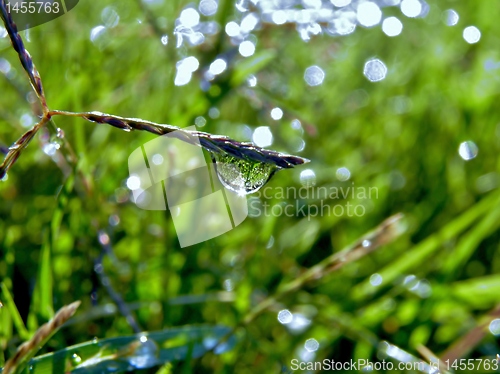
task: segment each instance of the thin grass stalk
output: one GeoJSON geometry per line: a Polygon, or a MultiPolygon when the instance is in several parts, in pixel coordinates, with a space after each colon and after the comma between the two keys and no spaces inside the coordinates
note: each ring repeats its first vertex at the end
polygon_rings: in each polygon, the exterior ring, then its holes
{"type": "Polygon", "coordinates": [[[263,300],[262,302],[255,306],[245,318],[243,323],[247,324],[254,320],[261,313],[276,303],[279,299],[288,294],[299,289],[309,282],[320,279],[330,273],[338,270],[347,264],[355,261],[379,248],[380,246],[388,244],[398,237],[403,231],[401,225],[403,214],[399,213],[390,217],[381,223],[377,228],[363,236],[355,242],[339,252],[334,253],[316,265],[305,271],[302,275],[278,288],[276,294],[263,300]]]}
{"type": "Polygon", "coordinates": [[[101,253],[95,261],[94,268],[95,273],[97,274],[101,283],[117,307],[119,311],[124,317],[135,333],[139,333],[144,330],[139,325],[131,310],[122,297],[113,287],[109,277],[104,270],[103,259],[105,255],[113,254],[113,252],[108,233],[104,230],[100,230],[98,233],[98,241],[102,249],[101,253]],[[101,239],[105,236],[106,240],[101,239]]]}
{"type": "Polygon", "coordinates": [[[52,116],[58,115],[79,117],[92,122],[102,124],[107,124],[118,128],[128,132],[135,130],[142,131],[146,131],[156,135],[174,134],[179,140],[196,145],[200,144],[204,148],[211,153],[226,154],[241,159],[249,161],[269,163],[273,164],[281,168],[292,168],[297,165],[309,162],[307,159],[300,157],[281,153],[274,151],[261,148],[251,143],[245,143],[236,141],[226,136],[216,135],[198,131],[191,131],[174,126],[165,124],[160,124],[136,118],[126,118],[114,115],[94,111],[92,112],[72,112],[53,110],[48,113],[52,116]]]}
{"type": "Polygon", "coordinates": [[[468,332],[453,343],[446,351],[441,354],[442,361],[446,361],[453,362],[467,356],[484,338],[489,332],[488,327],[492,320],[500,318],[500,304],[497,304],[482,320],[478,325],[473,328],[468,332]]]}
{"type": "Polygon", "coordinates": [[[10,358],[6,363],[4,367],[3,374],[8,374],[20,372],[26,362],[32,358],[36,353],[58,330],[68,319],[72,317],[81,302],[77,301],[61,308],[50,321],[43,325],[38,329],[30,340],[22,344],[17,350],[13,357],[10,358]]]}
{"type": "Polygon", "coordinates": [[[22,39],[18,32],[17,27],[12,18],[7,8],[5,0],[0,0],[0,14],[11,41],[13,47],[18,54],[21,63],[29,78],[31,84],[43,108],[44,114],[48,111],[41,78],[39,73],[34,64],[30,54],[25,47],[22,39]]]}
{"type": "Polygon", "coordinates": [[[33,138],[39,130],[41,128],[49,121],[49,118],[43,117],[40,121],[29,130],[22,135],[16,142],[7,149],[6,155],[3,161],[0,165],[0,181],[4,178],[8,171],[10,169],[20,156],[22,152],[28,145],[33,138]]]}

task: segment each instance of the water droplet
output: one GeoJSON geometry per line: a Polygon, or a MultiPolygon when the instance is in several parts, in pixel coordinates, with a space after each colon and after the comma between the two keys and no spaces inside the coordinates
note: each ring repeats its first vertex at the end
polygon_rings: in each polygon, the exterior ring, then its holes
{"type": "Polygon", "coordinates": [[[106,232],[102,231],[100,233],[99,231],[98,237],[99,243],[103,245],[108,245],[110,241],[109,235],[106,232]]]}
{"type": "Polygon", "coordinates": [[[444,12],[444,20],[446,25],[449,26],[453,26],[457,24],[459,20],[459,16],[457,12],[456,11],[452,9],[449,9],[444,12]]]}
{"type": "Polygon", "coordinates": [[[228,189],[242,195],[249,194],[258,191],[261,187],[267,183],[272,176],[279,168],[273,164],[261,162],[243,160],[224,154],[223,155],[212,153],[212,157],[215,163],[216,172],[221,183],[228,189]]]}
{"type": "Polygon", "coordinates": [[[201,0],[199,4],[198,8],[201,14],[205,16],[210,16],[214,15],[217,11],[218,7],[218,5],[217,1],[213,0],[201,0]]]}
{"type": "Polygon", "coordinates": [[[193,8],[187,8],[182,11],[179,17],[179,22],[186,27],[191,28],[197,25],[199,25],[198,24],[200,20],[200,16],[198,12],[193,8]]]}
{"type": "Polygon", "coordinates": [[[383,279],[381,275],[377,273],[373,274],[372,274],[370,278],[370,284],[373,286],[380,286],[378,285],[382,284],[383,279]]]}
{"type": "Polygon", "coordinates": [[[246,16],[243,19],[240,26],[241,32],[246,34],[249,33],[255,29],[259,22],[259,18],[256,14],[252,13],[251,13],[246,16]]]}
{"type": "Polygon", "coordinates": [[[253,131],[252,139],[254,143],[255,144],[260,147],[267,147],[273,144],[273,137],[272,132],[271,132],[269,127],[265,126],[261,126],[257,128],[256,128],[254,132],[253,131]]]}
{"type": "Polygon", "coordinates": [[[466,42],[470,44],[472,44],[476,43],[480,40],[481,36],[481,32],[480,31],[477,27],[473,26],[469,26],[464,29],[463,33],[463,37],[466,42]]]}
{"type": "Polygon", "coordinates": [[[283,114],[284,114],[282,109],[278,107],[274,108],[273,108],[270,113],[272,119],[276,120],[280,120],[283,116],[283,114]]]}
{"type": "Polygon", "coordinates": [[[65,137],[65,133],[64,132],[61,128],[57,128],[56,133],[56,137],[62,139],[65,137]]]}
{"type": "Polygon", "coordinates": [[[330,0],[333,5],[337,7],[343,7],[349,5],[351,2],[351,0],[330,0]]]}
{"type": "Polygon", "coordinates": [[[405,277],[403,281],[403,285],[410,290],[415,288],[418,284],[419,282],[416,276],[414,275],[409,275],[405,277]]]}
{"type": "Polygon", "coordinates": [[[403,0],[400,5],[402,13],[406,16],[412,18],[418,17],[422,12],[422,3],[418,0],[403,0]]]}
{"type": "Polygon", "coordinates": [[[164,159],[162,155],[160,154],[154,154],[152,158],[152,160],[153,164],[158,165],[162,165],[164,161],[164,159]]]}
{"type": "Polygon", "coordinates": [[[96,42],[99,37],[103,35],[106,30],[106,27],[101,25],[94,27],[91,31],[90,35],[90,39],[92,42],[96,42]]]}
{"type": "Polygon", "coordinates": [[[278,321],[282,324],[287,324],[293,321],[293,315],[289,310],[285,309],[280,311],[279,310],[278,317],[277,315],[278,321]]]}
{"type": "Polygon", "coordinates": [[[325,76],[325,72],[318,66],[314,65],[309,67],[305,70],[304,78],[306,82],[309,86],[317,86],[322,84],[324,80],[325,76]]]}
{"type": "Polygon", "coordinates": [[[246,80],[249,87],[255,87],[257,84],[257,77],[254,75],[249,75],[246,80]]]}
{"type": "Polygon", "coordinates": [[[117,226],[120,222],[120,217],[118,215],[114,214],[109,217],[109,224],[112,226],[117,226]]]}
{"type": "Polygon", "coordinates": [[[118,25],[120,18],[114,7],[111,6],[105,7],[101,13],[101,19],[106,27],[111,28],[112,28],[118,25]]]}
{"type": "Polygon", "coordinates": [[[177,71],[174,83],[177,86],[181,86],[186,84],[190,82],[192,75],[192,73],[196,71],[199,67],[199,62],[197,58],[193,56],[191,56],[181,60],[176,63],[176,67],[177,71]]]}
{"type": "Polygon", "coordinates": [[[208,114],[210,118],[215,119],[219,117],[220,115],[220,111],[216,107],[212,107],[211,109],[210,107],[208,114]]]}
{"type": "Polygon", "coordinates": [[[207,121],[203,116],[198,116],[195,120],[195,125],[198,127],[202,127],[206,125],[207,121]]]}
{"type": "Polygon", "coordinates": [[[377,4],[373,2],[368,1],[360,4],[357,9],[357,19],[361,25],[367,27],[371,27],[377,25],[381,20],[382,16],[382,12],[377,4]]]}
{"type": "Polygon", "coordinates": [[[139,177],[135,175],[133,175],[128,178],[126,183],[127,187],[131,190],[135,190],[139,189],[141,185],[141,181],[139,177]]]}
{"type": "Polygon", "coordinates": [[[168,43],[168,35],[163,35],[161,38],[161,42],[163,45],[167,45],[168,43]]]}
{"type": "Polygon", "coordinates": [[[228,36],[232,37],[236,37],[240,35],[240,27],[236,22],[232,21],[228,23],[227,23],[225,27],[225,31],[228,36]]]}
{"type": "Polygon", "coordinates": [[[239,53],[242,55],[240,56],[247,57],[252,56],[255,52],[255,44],[248,40],[243,42],[239,45],[239,53]]]}
{"type": "Polygon", "coordinates": [[[301,313],[295,313],[294,312],[292,321],[286,325],[287,328],[296,333],[300,333],[306,330],[310,325],[311,324],[311,320],[301,313]]]}
{"type": "Polygon", "coordinates": [[[337,179],[341,181],[348,181],[351,175],[350,171],[346,167],[342,167],[337,169],[336,174],[337,179]]]}
{"type": "Polygon", "coordinates": [[[311,187],[315,185],[316,183],[316,176],[315,172],[311,169],[305,169],[307,170],[303,170],[300,174],[300,180],[301,182],[304,187],[311,187]]]}
{"type": "Polygon", "coordinates": [[[393,37],[398,35],[401,34],[403,28],[403,24],[402,23],[398,18],[394,17],[388,17],[383,21],[382,25],[382,29],[385,34],[390,37],[393,37]]]}
{"type": "Polygon", "coordinates": [[[272,13],[272,20],[275,24],[280,25],[286,23],[287,19],[287,15],[285,11],[281,10],[278,10],[272,13]]]}
{"type": "Polygon", "coordinates": [[[233,291],[234,287],[233,281],[230,279],[226,279],[225,281],[224,279],[223,285],[224,289],[229,292],[232,291],[233,291]]]}
{"type": "Polygon", "coordinates": [[[365,248],[369,247],[372,244],[370,240],[366,240],[366,239],[362,241],[362,246],[365,248]]]}
{"type": "Polygon", "coordinates": [[[141,369],[148,368],[152,366],[157,364],[157,360],[158,348],[155,342],[151,340],[148,340],[146,336],[141,336],[139,342],[138,346],[130,357],[129,360],[130,365],[137,369],[141,369]]]}
{"type": "Polygon", "coordinates": [[[495,319],[490,322],[489,327],[490,332],[494,335],[500,335],[500,319],[495,319]]]}
{"type": "Polygon", "coordinates": [[[49,156],[54,156],[58,148],[55,143],[48,143],[43,146],[43,152],[49,156]]]}
{"type": "Polygon", "coordinates": [[[352,11],[339,11],[334,19],[329,22],[327,30],[330,34],[335,35],[347,35],[351,33],[355,30],[356,26],[356,13],[352,11]]]}
{"type": "MultiPolygon", "coordinates": [[[[51,135],[50,140],[49,140],[51,145],[57,150],[60,149],[64,142],[64,131],[58,128],[55,134],[51,135]]],[[[52,147],[47,148],[49,151],[50,152],[52,151],[52,147]]],[[[54,154],[49,154],[52,155],[54,154]]]]}
{"type": "Polygon", "coordinates": [[[385,79],[387,72],[387,68],[381,60],[377,59],[371,59],[365,63],[364,70],[364,74],[368,80],[372,82],[376,82],[385,79]]]}
{"type": "Polygon", "coordinates": [[[478,153],[478,148],[476,144],[472,141],[465,141],[460,144],[458,151],[459,155],[465,160],[467,161],[472,159],[476,157],[478,153]]]}
{"type": "Polygon", "coordinates": [[[304,345],[305,349],[309,352],[313,352],[318,350],[319,348],[319,344],[317,340],[313,338],[307,340],[306,341],[304,345]]]}
{"type": "MultiPolygon", "coordinates": [[[[11,71],[11,64],[6,60],[2,58],[0,58],[0,72],[6,75],[11,71]]],[[[0,27],[0,34],[1,32],[1,25],[0,27]]]]}
{"type": "Polygon", "coordinates": [[[82,359],[78,354],[74,353],[73,354],[71,357],[71,362],[73,366],[75,366],[79,365],[82,361],[82,359]]]}
{"type": "Polygon", "coordinates": [[[249,0],[238,0],[235,5],[238,11],[243,12],[241,13],[248,11],[249,9],[249,0]]]}
{"type": "Polygon", "coordinates": [[[218,75],[225,71],[227,67],[227,62],[223,59],[219,58],[217,59],[211,63],[209,70],[210,73],[214,75],[218,75]]]}

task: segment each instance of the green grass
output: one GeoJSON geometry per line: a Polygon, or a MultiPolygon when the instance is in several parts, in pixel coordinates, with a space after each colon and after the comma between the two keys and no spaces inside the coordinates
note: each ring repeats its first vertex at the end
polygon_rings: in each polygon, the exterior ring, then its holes
{"type": "MultiPolygon", "coordinates": [[[[268,125],[275,139],[270,149],[311,159],[311,164],[277,173],[269,183],[267,196],[249,197],[256,205],[320,205],[322,197],[280,198],[279,188],[302,188],[300,173],[309,167],[316,174],[315,188],[377,188],[376,198],[322,198],[327,205],[363,205],[364,216],[250,216],[236,229],[206,242],[180,249],[170,213],[141,210],[127,200],[128,156],[155,135],[123,131],[74,117],[57,117],[34,138],[0,185],[0,356],[0,366],[63,306],[81,300],[76,316],[51,337],[32,362],[35,371],[59,373],[82,364],[89,373],[109,364],[123,369],[141,346],[137,335],[93,270],[103,248],[97,233],[106,229],[113,252],[101,261],[111,285],[158,348],[147,372],[174,373],[290,373],[292,360],[302,357],[306,340],[313,338],[320,344],[313,360],[382,360],[384,340],[425,361],[430,360],[422,345],[441,358],[493,358],[499,351],[498,339],[487,328],[497,316],[500,266],[499,226],[500,114],[497,109],[500,83],[497,16],[488,2],[432,1],[427,18],[406,19],[396,7],[383,8],[384,16],[395,15],[405,24],[402,35],[389,39],[378,26],[341,37],[319,35],[304,43],[293,26],[266,25],[254,32],[257,49],[254,57],[242,58],[224,33],[209,37],[202,46],[176,49],[172,32],[176,18],[189,2],[167,1],[147,7],[162,33],[169,34],[169,43],[164,47],[138,2],[103,1],[83,2],[63,17],[21,33],[41,75],[50,108],[77,112],[98,111],[186,127],[203,115],[207,124],[199,130],[249,142],[248,130],[268,125]],[[326,272],[322,266],[394,214],[403,212],[405,230],[373,251],[326,272]],[[200,88],[202,73],[219,54],[228,53],[229,67],[206,91],[200,88]],[[175,87],[176,61],[194,54],[201,64],[188,85],[175,87]],[[364,62],[376,55],[388,66],[388,78],[372,84],[363,75],[364,62]],[[103,23],[102,11],[112,5],[121,20],[95,43],[88,38],[92,29],[103,23]],[[323,84],[312,88],[304,82],[304,70],[313,64],[322,67],[326,76],[323,84]],[[65,143],[52,159],[41,150],[50,139],[55,140],[56,127],[63,128],[65,143]],[[302,330],[278,322],[278,312],[285,309],[307,322],[302,330]],[[458,155],[459,144],[470,139],[480,148],[477,157],[467,162],[458,155]],[[467,44],[462,37],[464,27],[475,24],[483,33],[478,44],[467,44]],[[442,22],[442,12],[451,7],[461,15],[458,25],[449,28],[442,22]],[[206,336],[230,338],[220,351],[207,344],[206,336]],[[338,168],[348,167],[352,178],[343,182],[335,176],[338,168]],[[271,120],[270,109],[279,106],[285,114],[280,121],[271,120]],[[247,87],[248,74],[257,76],[257,87],[247,87]],[[469,332],[478,332],[477,339],[461,340],[469,332]],[[214,106],[220,113],[216,119],[208,115],[214,106]],[[301,127],[291,125],[299,119],[301,127]]],[[[37,107],[26,100],[31,87],[7,38],[0,38],[0,66],[5,59],[16,73],[0,74],[0,145],[9,146],[27,130],[20,119],[26,114],[36,117],[37,107]]],[[[232,1],[221,1],[215,18],[221,24],[241,18],[232,1]]]]}

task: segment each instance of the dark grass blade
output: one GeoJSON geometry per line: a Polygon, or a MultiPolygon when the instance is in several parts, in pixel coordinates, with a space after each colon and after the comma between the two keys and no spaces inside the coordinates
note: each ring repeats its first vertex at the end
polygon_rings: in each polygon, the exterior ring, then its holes
{"type": "Polygon", "coordinates": [[[17,52],[22,65],[29,77],[32,86],[45,110],[47,108],[41,78],[37,70],[29,53],[24,46],[23,40],[22,39],[18,32],[17,27],[12,18],[10,13],[8,12],[5,0],[0,0],[0,15],[10,38],[13,47],[17,52]]]}
{"type": "Polygon", "coordinates": [[[191,131],[174,126],[163,124],[159,124],[135,118],[126,118],[99,112],[75,113],[56,111],[51,111],[51,115],[64,115],[77,116],[85,119],[89,121],[101,124],[107,124],[121,129],[125,131],[146,131],[158,135],[173,133],[177,139],[196,145],[199,144],[208,151],[223,154],[227,154],[237,158],[249,161],[270,163],[282,168],[292,168],[297,165],[303,164],[310,161],[301,157],[281,153],[274,151],[261,148],[251,143],[239,142],[225,136],[215,135],[198,131],[191,131]]]}

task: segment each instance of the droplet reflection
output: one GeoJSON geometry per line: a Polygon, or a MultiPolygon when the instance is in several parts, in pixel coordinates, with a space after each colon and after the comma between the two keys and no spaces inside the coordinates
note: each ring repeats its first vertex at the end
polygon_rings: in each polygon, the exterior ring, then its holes
{"type": "Polygon", "coordinates": [[[381,275],[377,273],[376,273],[372,275],[371,274],[370,280],[370,284],[373,286],[380,286],[378,285],[382,284],[383,279],[381,275]]]}
{"type": "Polygon", "coordinates": [[[472,44],[476,43],[480,40],[481,36],[481,32],[480,31],[477,27],[473,26],[469,26],[464,29],[463,33],[463,37],[466,42],[470,44],[472,44]]]}
{"type": "Polygon", "coordinates": [[[402,23],[398,18],[394,17],[388,17],[383,21],[382,25],[382,29],[385,34],[390,37],[393,37],[398,35],[401,34],[403,28],[403,24],[402,23]]]}
{"type": "Polygon", "coordinates": [[[314,352],[318,350],[319,348],[319,344],[317,340],[313,338],[306,340],[305,344],[304,345],[305,349],[309,352],[314,352]]]}
{"type": "Polygon", "coordinates": [[[465,141],[460,144],[458,151],[460,157],[467,161],[472,159],[476,157],[478,153],[478,148],[476,144],[472,141],[465,141]]]}
{"type": "Polygon", "coordinates": [[[337,169],[336,174],[337,179],[341,181],[346,181],[350,179],[351,174],[349,170],[345,167],[342,167],[337,169]]]}
{"type": "Polygon", "coordinates": [[[265,126],[261,126],[257,128],[256,128],[253,134],[252,139],[254,143],[255,144],[260,147],[267,147],[273,144],[273,136],[271,131],[269,127],[265,126]]]}
{"type": "Polygon", "coordinates": [[[287,324],[293,321],[293,315],[289,310],[285,309],[279,312],[277,317],[279,322],[282,324],[287,324]]]}
{"type": "Polygon", "coordinates": [[[377,4],[373,2],[369,1],[362,3],[358,6],[357,11],[357,19],[361,25],[367,27],[371,27],[377,25],[381,20],[382,16],[382,12],[377,4]]]}
{"type": "Polygon", "coordinates": [[[385,64],[379,59],[373,59],[366,62],[364,68],[364,74],[368,80],[372,82],[376,82],[385,79],[388,70],[385,64]]]}
{"type": "Polygon", "coordinates": [[[267,182],[278,169],[274,164],[259,162],[242,160],[225,154],[213,154],[212,155],[218,177],[222,184],[228,189],[242,196],[258,191],[263,186],[267,183],[267,182]]]}
{"type": "Polygon", "coordinates": [[[304,79],[309,86],[317,86],[322,84],[324,80],[325,76],[325,72],[318,66],[314,65],[309,67],[305,70],[304,79]]]}
{"type": "Polygon", "coordinates": [[[456,11],[452,9],[449,9],[444,12],[444,16],[445,24],[448,26],[453,26],[457,24],[459,20],[459,16],[457,12],[456,11]]]}
{"type": "Polygon", "coordinates": [[[315,172],[311,169],[305,169],[307,170],[303,170],[300,174],[300,180],[301,182],[304,187],[311,187],[315,185],[316,183],[316,176],[315,172]]]}
{"type": "Polygon", "coordinates": [[[495,319],[490,322],[489,327],[490,332],[494,335],[500,335],[500,319],[495,319]]]}

